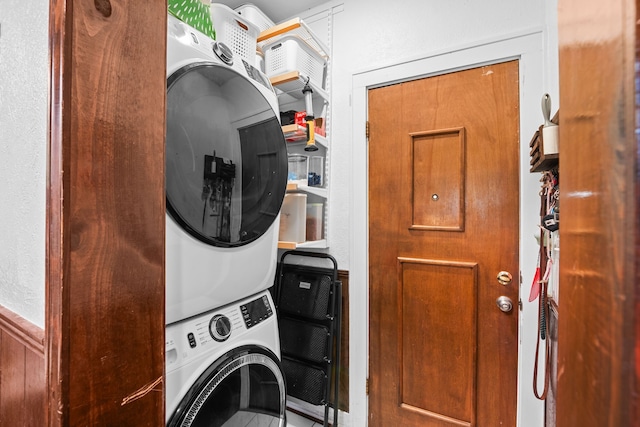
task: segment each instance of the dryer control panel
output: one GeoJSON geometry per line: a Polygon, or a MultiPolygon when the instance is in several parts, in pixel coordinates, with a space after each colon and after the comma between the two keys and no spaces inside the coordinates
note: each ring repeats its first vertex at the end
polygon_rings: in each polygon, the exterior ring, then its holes
{"type": "Polygon", "coordinates": [[[250,77],[267,88],[270,91],[274,92],[273,87],[268,77],[261,71],[252,65],[248,64],[246,60],[243,59],[242,61],[249,77],[250,77]]]}

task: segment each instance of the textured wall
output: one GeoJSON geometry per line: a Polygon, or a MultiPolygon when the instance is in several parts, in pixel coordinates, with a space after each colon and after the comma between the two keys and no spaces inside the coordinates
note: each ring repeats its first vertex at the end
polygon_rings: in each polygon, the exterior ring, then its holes
{"type": "Polygon", "coordinates": [[[1,0],[0,5],[0,162],[0,243],[0,304],[40,327],[44,327],[45,227],[45,210],[48,93],[48,0],[1,0]]]}

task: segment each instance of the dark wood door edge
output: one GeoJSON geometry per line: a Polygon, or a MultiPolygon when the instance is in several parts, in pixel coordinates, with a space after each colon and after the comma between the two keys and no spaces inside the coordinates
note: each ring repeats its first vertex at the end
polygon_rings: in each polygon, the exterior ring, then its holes
{"type": "Polygon", "coordinates": [[[95,424],[97,420],[107,420],[114,425],[121,425],[135,416],[137,425],[160,425],[164,422],[163,393],[164,342],[164,153],[166,78],[166,4],[156,3],[152,6],[141,3],[87,2],[52,0],[49,4],[49,40],[50,70],[48,165],[46,225],[45,317],[44,340],[47,388],[46,409],[48,426],[95,424]],[[109,375],[117,370],[119,377],[109,375]]]}
{"type": "Polygon", "coordinates": [[[51,0],[49,12],[49,45],[50,67],[48,166],[46,212],[45,329],[45,356],[47,389],[46,404],[46,413],[47,425],[51,427],[64,425],[64,412],[58,409],[65,406],[63,401],[68,395],[64,390],[66,383],[62,370],[62,346],[64,302],[63,274],[64,254],[63,246],[66,241],[63,234],[68,227],[64,227],[64,201],[68,199],[68,178],[62,172],[68,160],[63,157],[69,152],[63,148],[68,145],[70,113],[67,103],[70,99],[71,87],[66,68],[71,62],[71,24],[72,2],[65,0],[51,0]]]}

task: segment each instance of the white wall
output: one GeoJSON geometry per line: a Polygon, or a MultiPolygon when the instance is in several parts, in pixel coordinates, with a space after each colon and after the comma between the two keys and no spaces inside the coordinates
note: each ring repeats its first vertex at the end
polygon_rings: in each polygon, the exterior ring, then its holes
{"type": "Polygon", "coordinates": [[[343,418],[343,425],[357,427],[365,425],[367,413],[364,386],[366,375],[368,329],[366,268],[359,261],[366,258],[366,234],[352,230],[367,222],[366,208],[360,208],[366,201],[366,175],[351,172],[366,160],[366,148],[357,141],[357,135],[364,133],[362,118],[367,109],[354,96],[354,78],[397,64],[408,63],[438,54],[446,64],[447,52],[453,52],[486,42],[509,39],[515,35],[530,34],[539,41],[530,57],[536,61],[521,69],[521,96],[526,104],[521,107],[521,189],[522,193],[521,256],[523,283],[521,287],[524,303],[520,318],[521,325],[519,359],[518,420],[519,427],[538,427],[543,425],[543,405],[533,397],[531,386],[536,333],[537,304],[526,302],[536,261],[537,248],[533,236],[537,232],[539,175],[528,173],[528,142],[542,119],[540,100],[543,93],[549,92],[554,101],[553,111],[558,108],[557,31],[556,0],[487,0],[480,2],[457,0],[446,2],[430,0],[406,0],[399,2],[376,0],[336,0],[324,4],[301,16],[312,20],[323,10],[332,9],[334,13],[332,23],[332,81],[331,173],[329,233],[330,253],[336,258],[341,269],[350,270],[351,319],[350,368],[350,413],[343,418]]]}
{"type": "Polygon", "coordinates": [[[1,0],[0,5],[0,162],[0,304],[8,308],[40,327],[44,327],[45,259],[45,206],[47,170],[47,130],[49,65],[48,60],[48,20],[49,0],[1,0]]]}

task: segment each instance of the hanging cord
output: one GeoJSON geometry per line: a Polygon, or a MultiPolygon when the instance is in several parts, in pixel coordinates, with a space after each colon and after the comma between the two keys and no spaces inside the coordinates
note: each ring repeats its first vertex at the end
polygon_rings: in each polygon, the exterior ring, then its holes
{"type": "MultiPolygon", "coordinates": [[[[545,250],[547,259],[544,274],[539,281],[540,286],[538,307],[539,311],[539,319],[534,366],[533,379],[533,389],[535,397],[540,400],[545,400],[548,392],[551,363],[551,347],[549,344],[550,337],[548,337],[549,325],[549,307],[547,302],[548,282],[553,263],[552,259],[551,240],[551,232],[542,228],[540,241],[541,249],[545,250]],[[544,342],[544,386],[541,394],[538,390],[538,377],[540,349],[540,341],[544,342]]],[[[555,187],[558,179],[550,172],[546,172],[543,176],[542,180],[543,184],[540,195],[545,196],[544,200],[545,204],[542,211],[548,214],[553,213],[557,200],[555,187]]]]}
{"type": "MultiPolygon", "coordinates": [[[[547,302],[548,282],[552,265],[552,260],[547,252],[547,262],[544,274],[539,281],[540,285],[539,302],[538,306],[539,314],[538,331],[537,335],[533,377],[533,388],[535,397],[541,400],[545,400],[547,395],[551,365],[551,359],[550,354],[551,348],[549,344],[550,337],[548,336],[549,326],[549,307],[547,302]],[[538,393],[538,378],[540,346],[541,340],[544,344],[544,387],[542,393],[538,393]]],[[[542,231],[548,240],[549,231],[542,231]]]]}
{"type": "Polygon", "coordinates": [[[540,400],[545,400],[547,395],[549,382],[549,377],[551,365],[550,348],[547,337],[543,337],[543,331],[548,330],[549,322],[549,314],[546,296],[547,288],[547,282],[541,279],[541,290],[539,302],[540,321],[538,324],[538,331],[535,356],[533,378],[533,388],[535,397],[540,400]],[[544,365],[545,369],[544,376],[544,387],[542,393],[538,393],[538,372],[539,362],[540,342],[544,341],[544,350],[545,354],[544,365]]]}

